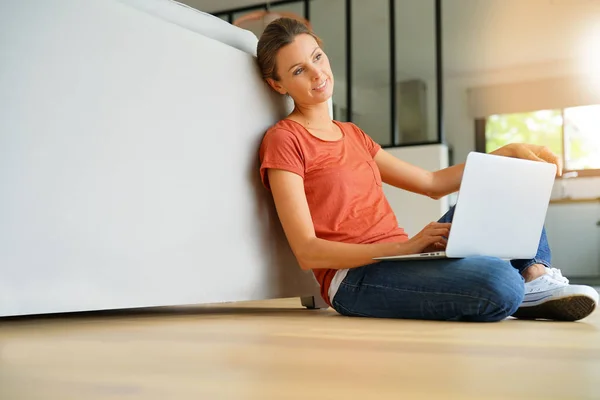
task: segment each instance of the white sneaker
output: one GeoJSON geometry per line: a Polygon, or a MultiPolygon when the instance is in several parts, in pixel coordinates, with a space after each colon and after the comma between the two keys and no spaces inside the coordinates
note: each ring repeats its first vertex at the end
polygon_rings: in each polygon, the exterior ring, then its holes
{"type": "Polygon", "coordinates": [[[525,296],[521,305],[512,317],[524,319],[545,319],[561,321],[575,321],[586,317],[594,311],[599,301],[599,293],[591,287],[580,285],[570,285],[568,279],[563,277],[559,269],[547,268],[547,273],[525,284],[525,296]]]}

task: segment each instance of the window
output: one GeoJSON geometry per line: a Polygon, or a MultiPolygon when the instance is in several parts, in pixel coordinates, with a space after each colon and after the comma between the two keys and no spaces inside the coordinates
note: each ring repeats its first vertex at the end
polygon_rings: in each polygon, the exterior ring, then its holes
{"type": "Polygon", "coordinates": [[[600,105],[593,105],[553,110],[543,110],[524,113],[493,115],[484,120],[476,121],[477,139],[477,151],[491,152],[509,143],[527,143],[547,146],[558,155],[562,156],[565,170],[582,172],[578,175],[600,175],[600,105]]]}
{"type": "Polygon", "coordinates": [[[564,109],[564,122],[563,126],[564,134],[564,148],[565,160],[567,168],[571,170],[596,169],[600,169],[600,105],[589,106],[564,109]]]}

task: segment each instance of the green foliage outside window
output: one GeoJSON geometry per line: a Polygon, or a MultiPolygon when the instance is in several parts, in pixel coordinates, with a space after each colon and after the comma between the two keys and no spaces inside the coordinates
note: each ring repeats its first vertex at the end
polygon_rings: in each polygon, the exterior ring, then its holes
{"type": "Polygon", "coordinates": [[[543,110],[531,112],[490,116],[486,121],[486,152],[490,152],[509,143],[527,143],[547,146],[558,155],[565,157],[564,164],[567,170],[600,169],[600,105],[589,106],[564,109],[564,119],[562,110],[543,110]]]}

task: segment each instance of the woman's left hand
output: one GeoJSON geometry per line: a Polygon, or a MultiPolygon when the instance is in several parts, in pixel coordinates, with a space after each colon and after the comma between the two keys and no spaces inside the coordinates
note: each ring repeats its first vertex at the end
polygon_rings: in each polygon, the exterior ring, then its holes
{"type": "Polygon", "coordinates": [[[548,147],[521,143],[513,143],[504,146],[491,153],[492,154],[502,156],[537,161],[551,163],[557,165],[557,176],[562,176],[562,163],[561,158],[551,151],[548,147]]]}

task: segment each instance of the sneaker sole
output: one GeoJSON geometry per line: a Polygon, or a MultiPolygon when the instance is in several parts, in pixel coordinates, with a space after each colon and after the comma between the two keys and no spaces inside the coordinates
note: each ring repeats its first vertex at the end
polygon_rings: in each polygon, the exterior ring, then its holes
{"type": "Polygon", "coordinates": [[[527,319],[531,320],[538,319],[545,319],[559,321],[576,321],[584,318],[591,314],[596,309],[596,302],[591,297],[580,295],[575,295],[545,302],[535,306],[519,308],[512,316],[521,319],[527,319]]]}

